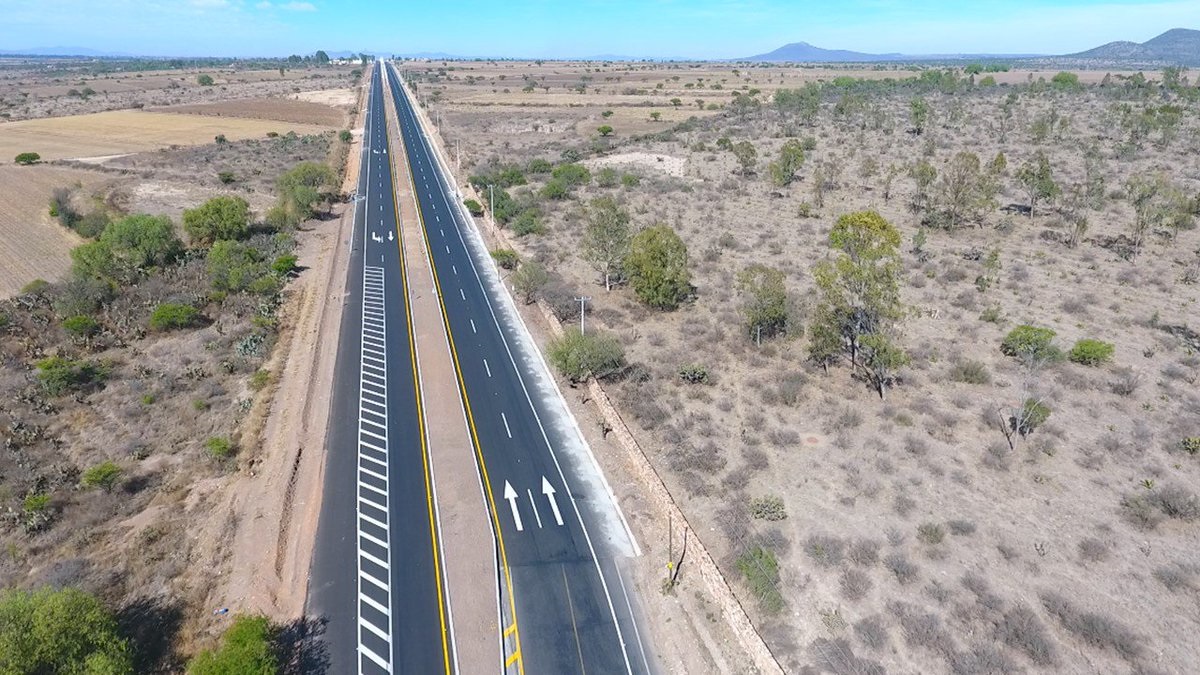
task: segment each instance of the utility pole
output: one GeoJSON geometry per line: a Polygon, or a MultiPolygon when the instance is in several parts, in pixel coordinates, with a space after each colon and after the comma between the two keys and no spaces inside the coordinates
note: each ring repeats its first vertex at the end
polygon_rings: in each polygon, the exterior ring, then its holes
{"type": "Polygon", "coordinates": [[[585,325],[586,303],[592,299],[588,296],[580,296],[575,298],[576,301],[580,303],[580,330],[582,336],[585,332],[585,325]]]}
{"type": "Polygon", "coordinates": [[[490,215],[492,223],[493,228],[497,227],[494,214],[494,187],[493,183],[488,185],[489,193],[489,203],[490,215]]]}

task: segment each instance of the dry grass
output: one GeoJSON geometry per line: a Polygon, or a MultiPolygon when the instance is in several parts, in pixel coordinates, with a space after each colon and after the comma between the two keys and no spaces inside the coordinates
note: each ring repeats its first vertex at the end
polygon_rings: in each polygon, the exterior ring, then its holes
{"type": "Polygon", "coordinates": [[[211,143],[219,135],[224,135],[229,141],[263,137],[269,132],[283,134],[293,130],[299,134],[317,134],[327,130],[327,126],[235,118],[223,118],[139,111],[112,111],[85,115],[22,121],[0,125],[0,163],[11,163],[16,155],[22,152],[37,152],[45,160],[115,155],[146,151],[176,145],[195,145],[211,143]]]}
{"type": "Polygon", "coordinates": [[[157,112],[266,120],[329,127],[344,127],[348,122],[348,115],[346,111],[322,103],[299,100],[275,98],[259,98],[224,101],[220,102],[171,106],[153,109],[157,112]]]}

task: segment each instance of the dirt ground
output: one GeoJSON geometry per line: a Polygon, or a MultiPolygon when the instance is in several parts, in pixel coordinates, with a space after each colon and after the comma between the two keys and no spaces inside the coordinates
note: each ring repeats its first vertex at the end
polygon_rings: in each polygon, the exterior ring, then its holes
{"type": "Polygon", "coordinates": [[[0,125],[0,163],[11,163],[16,155],[23,152],[37,152],[44,161],[149,151],[170,146],[210,144],[220,134],[230,141],[264,137],[270,132],[277,133],[318,134],[331,128],[327,126],[254,119],[191,115],[125,110],[66,117],[21,121],[0,125]]]}
{"type": "MultiPolygon", "coordinates": [[[[1200,624],[1194,608],[1200,573],[1196,458],[1180,450],[1182,439],[1200,435],[1200,343],[1185,327],[1200,293],[1190,279],[1200,244],[1196,228],[1151,233],[1141,256],[1124,260],[1113,246],[1135,221],[1125,186],[1129,177],[1162,175],[1184,195],[1200,194],[1199,134],[1189,113],[1169,138],[1154,133],[1132,149],[1120,119],[1121,91],[1095,89],[1073,94],[1011,86],[956,95],[926,94],[934,116],[923,135],[909,133],[909,93],[878,95],[856,110],[827,97],[813,127],[765,107],[742,118],[728,112],[639,139],[616,133],[610,147],[598,141],[594,126],[626,85],[647,89],[655,102],[682,95],[681,83],[724,79],[723,99],[739,77],[743,91],[812,79],[818,68],[687,68],[671,64],[499,64],[409,64],[430,71],[418,85],[450,148],[459,147],[465,172],[578,152],[595,171],[607,164],[638,179],[636,186],[583,186],[567,202],[538,202],[548,231],[518,240],[521,255],[542,261],[564,279],[556,297],[592,296],[589,326],[615,333],[647,379],[607,387],[686,514],[748,607],[756,604],[735,561],[752,546],[767,547],[777,558],[782,612],[754,609],[755,623],[787,671],[870,672],[1187,672],[1200,658],[1195,645],[1175,636],[1200,624]],[[780,269],[804,324],[815,295],[810,267],[828,255],[827,234],[837,216],[869,207],[880,212],[903,233],[903,299],[914,311],[904,322],[902,343],[913,361],[886,402],[841,366],[826,374],[808,362],[804,336],[755,345],[744,333],[734,275],[753,261],[780,269]],[[607,294],[577,253],[583,226],[580,205],[601,194],[614,197],[632,213],[635,228],[666,222],[689,247],[696,299],[673,313],[648,311],[624,287],[607,294]],[[997,206],[984,212],[981,226],[929,231],[922,253],[912,251],[922,215],[908,207],[917,190],[907,168],[924,157],[942,174],[953,155],[968,149],[987,162],[999,151],[1008,158],[997,206]],[[1068,211],[1060,200],[1028,218],[1016,170],[1042,150],[1064,192],[1085,181],[1089,146],[1104,182],[1081,244],[1064,245],[1068,211]],[[1007,331],[1024,322],[1053,328],[1063,350],[1089,336],[1115,344],[1114,362],[1096,368],[1062,362],[1032,381],[998,347],[1007,331]],[[1051,405],[1051,419],[1010,452],[996,424],[997,412],[1029,384],[1051,405]],[[814,139],[796,183],[782,188],[769,183],[767,165],[791,137],[814,139]],[[754,175],[738,176],[733,155],[715,148],[723,136],[751,142],[759,152],[754,175]],[[749,502],[767,496],[781,498],[785,519],[751,518],[749,502]],[[501,107],[468,102],[506,86],[529,105],[501,107]],[[999,250],[999,281],[978,290],[985,252],[999,250]],[[677,376],[681,366],[706,366],[714,385],[688,385],[677,376]],[[560,106],[550,100],[586,77],[590,92],[560,106]],[[959,365],[978,362],[985,375],[964,382],[959,365]],[[898,167],[886,199],[884,181],[889,166],[898,167]],[[522,92],[523,73],[539,82],[534,91],[522,92]],[[1010,92],[1017,95],[1011,118],[1002,113],[1010,92]],[[1158,516],[1139,505],[1169,503],[1158,516]],[[826,179],[814,190],[817,169],[826,179]]],[[[1031,80],[1029,72],[995,74],[1014,85],[1031,80]]],[[[1099,82],[1105,73],[1081,72],[1080,81],[1099,82]]],[[[530,175],[534,192],[548,177],[530,175]]],[[[1148,104],[1134,91],[1135,110],[1148,104]]]]}
{"type": "Polygon", "coordinates": [[[48,207],[52,191],[57,188],[80,184],[84,191],[91,191],[113,181],[112,177],[84,170],[42,165],[30,166],[0,165],[0,298],[11,296],[29,282],[38,278],[53,281],[63,276],[70,268],[70,249],[82,242],[81,238],[61,226],[49,216],[48,207]]]}
{"type": "Polygon", "coordinates": [[[340,110],[332,106],[315,102],[277,98],[258,98],[173,106],[151,109],[156,112],[255,119],[287,122],[336,128],[344,128],[348,121],[348,110],[340,110]]]}

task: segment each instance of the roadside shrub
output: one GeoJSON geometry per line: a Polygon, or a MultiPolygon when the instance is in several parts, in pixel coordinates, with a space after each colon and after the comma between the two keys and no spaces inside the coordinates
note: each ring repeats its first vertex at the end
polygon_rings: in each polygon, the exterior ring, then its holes
{"type": "Polygon", "coordinates": [[[550,275],[541,264],[535,261],[529,261],[521,264],[517,270],[510,278],[514,292],[520,297],[525,304],[530,304],[536,301],[550,280],[550,275]]]}
{"type": "Polygon", "coordinates": [[[552,179],[545,184],[538,193],[540,197],[550,200],[563,200],[570,196],[568,185],[559,179],[552,179]]]}
{"type": "Polygon", "coordinates": [[[1079,339],[1068,354],[1069,360],[1075,363],[1090,366],[1098,366],[1111,360],[1114,352],[1114,344],[1092,339],[1079,339]]]}
{"type": "Polygon", "coordinates": [[[44,587],[35,591],[13,589],[0,591],[0,664],[6,673],[17,675],[32,675],[41,673],[126,675],[133,674],[132,654],[127,641],[121,636],[117,622],[110,611],[94,596],[74,588],[55,589],[44,587]]]}
{"type": "Polygon", "coordinates": [[[781,521],[787,518],[786,508],[782,498],[775,496],[765,496],[750,500],[750,514],[754,519],[765,520],[771,522],[781,521]]]}
{"type": "Polygon", "coordinates": [[[70,391],[80,391],[103,382],[107,375],[106,369],[93,363],[56,356],[37,361],[37,378],[45,391],[52,396],[57,396],[70,391]]]}
{"type": "Polygon", "coordinates": [[[348,130],[343,130],[339,131],[338,138],[343,143],[350,143],[353,139],[353,134],[348,130]]]}
{"type": "Polygon", "coordinates": [[[219,196],[210,199],[196,208],[184,210],[182,218],[184,228],[193,243],[203,246],[209,245],[218,240],[236,240],[243,239],[249,235],[250,214],[248,201],[240,197],[226,196],[219,196]]]}
{"type": "Polygon", "coordinates": [[[207,269],[213,288],[218,291],[237,292],[250,290],[253,283],[270,274],[268,268],[260,251],[241,242],[221,240],[215,242],[209,250],[206,259],[207,269]]]}
{"type": "Polygon", "coordinates": [[[549,360],[558,369],[560,373],[574,382],[586,381],[590,376],[600,379],[619,372],[625,366],[625,360],[623,347],[616,337],[594,331],[584,334],[572,326],[564,332],[563,336],[550,341],[547,348],[549,360]]]}
{"type": "Polygon", "coordinates": [[[98,487],[110,493],[119,480],[123,471],[117,464],[111,461],[106,461],[88,469],[82,474],[81,483],[86,487],[93,488],[98,487]]]}
{"type": "Polygon", "coordinates": [[[484,208],[477,200],[471,199],[467,199],[463,202],[468,211],[472,216],[479,217],[484,214],[484,208]]]}
{"type": "Polygon", "coordinates": [[[737,558],[736,565],[746,580],[752,593],[758,600],[763,610],[769,613],[775,613],[783,609],[783,598],[778,587],[779,583],[778,563],[775,554],[770,550],[761,546],[753,546],[737,558]]]}
{"type": "Polygon", "coordinates": [[[257,391],[262,389],[269,383],[271,375],[270,371],[264,369],[260,369],[251,375],[248,383],[251,389],[257,391]]]}
{"type": "Polygon", "coordinates": [[[264,675],[278,673],[280,667],[274,643],[277,633],[265,616],[237,616],[222,637],[221,645],[215,650],[204,650],[189,662],[187,669],[188,675],[264,675]]]}
{"type": "Polygon", "coordinates": [[[950,370],[949,375],[950,379],[957,382],[979,385],[991,384],[991,377],[986,365],[979,361],[968,360],[959,362],[953,365],[950,370]]]}
{"type": "Polygon", "coordinates": [[[38,163],[41,158],[39,153],[33,152],[24,152],[15,156],[14,162],[19,165],[30,165],[38,163]]]}
{"type": "Polygon", "coordinates": [[[709,384],[710,378],[707,368],[701,365],[688,365],[680,368],[678,372],[680,378],[685,382],[691,384],[709,384]]]}
{"type": "Polygon", "coordinates": [[[76,337],[89,337],[96,334],[99,330],[99,326],[98,322],[89,316],[83,315],[77,315],[66,318],[62,322],[62,326],[66,332],[76,337]]]}
{"type": "Polygon", "coordinates": [[[292,254],[285,254],[279,256],[272,262],[271,267],[272,272],[281,277],[286,277],[295,273],[298,268],[297,263],[298,259],[296,255],[292,254]]]}
{"type": "Polygon", "coordinates": [[[510,225],[514,233],[521,237],[533,234],[541,234],[545,232],[545,228],[541,218],[535,209],[526,209],[517,215],[510,225]]]}
{"type": "Polygon", "coordinates": [[[1043,360],[1056,360],[1060,354],[1058,350],[1053,344],[1053,340],[1056,334],[1054,330],[1028,325],[1020,325],[1013,329],[1002,341],[1001,350],[1005,355],[1026,359],[1043,360]]]}
{"type": "Polygon", "coordinates": [[[497,249],[491,251],[491,255],[498,265],[502,268],[508,270],[516,269],[519,263],[519,256],[513,249],[497,249]]]}
{"type": "Polygon", "coordinates": [[[232,456],[234,452],[234,447],[230,439],[226,437],[209,437],[204,443],[206,451],[214,458],[223,460],[232,456]]]}
{"type": "Polygon", "coordinates": [[[574,187],[585,185],[590,182],[591,178],[590,172],[584,165],[573,163],[566,163],[554,168],[551,175],[555,179],[561,182],[568,187],[574,187]]]}
{"type": "Polygon", "coordinates": [[[1052,592],[1043,592],[1039,596],[1045,609],[1058,620],[1062,627],[1084,641],[1097,648],[1114,650],[1127,660],[1137,659],[1143,651],[1140,638],[1127,627],[1108,617],[1095,613],[1082,610],[1062,596],[1052,592]]]}
{"type": "Polygon", "coordinates": [[[195,325],[199,319],[199,311],[190,305],[175,303],[164,303],[157,306],[150,317],[150,329],[158,331],[166,331],[187,328],[195,325]]]}

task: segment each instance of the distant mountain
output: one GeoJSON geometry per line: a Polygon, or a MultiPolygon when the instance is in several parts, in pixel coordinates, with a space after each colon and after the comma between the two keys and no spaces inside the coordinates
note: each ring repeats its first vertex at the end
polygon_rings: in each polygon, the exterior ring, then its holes
{"type": "Polygon", "coordinates": [[[1072,58],[1102,61],[1147,62],[1160,62],[1183,65],[1200,65],[1200,30],[1177,28],[1167,31],[1156,37],[1143,43],[1123,41],[1111,42],[1093,49],[1066,56],[1072,58]]]}
{"type": "Polygon", "coordinates": [[[871,54],[845,50],[830,50],[814,46],[806,42],[798,42],[786,45],[770,52],[737,60],[764,62],[870,62],[899,60],[905,58],[900,54],[871,54]]]}
{"type": "Polygon", "coordinates": [[[39,47],[21,50],[0,50],[0,55],[11,56],[77,56],[98,58],[131,57],[131,53],[107,52],[81,47],[39,47]]]}

